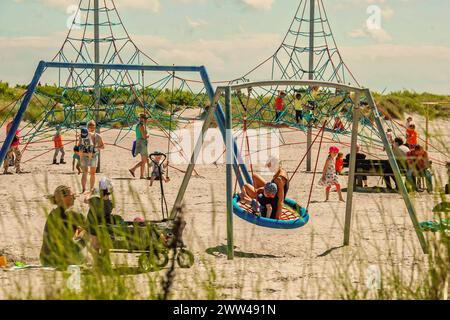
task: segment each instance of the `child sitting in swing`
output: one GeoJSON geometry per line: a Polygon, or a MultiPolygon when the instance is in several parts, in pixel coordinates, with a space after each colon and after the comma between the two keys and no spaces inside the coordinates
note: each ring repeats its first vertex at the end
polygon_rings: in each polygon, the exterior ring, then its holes
{"type": "Polygon", "coordinates": [[[165,175],[166,170],[169,165],[169,161],[164,162],[162,158],[163,154],[158,151],[156,151],[152,154],[154,155],[151,160],[151,169],[150,182],[150,186],[152,186],[154,181],[157,180],[162,180],[166,183],[170,181],[170,178],[165,175]]]}
{"type": "Polygon", "coordinates": [[[276,214],[278,207],[278,199],[277,195],[278,191],[278,188],[276,184],[272,182],[267,182],[263,190],[257,190],[258,194],[256,199],[252,199],[246,194],[244,188],[240,198],[243,203],[251,205],[252,209],[256,215],[261,216],[272,219],[276,219],[276,214]]]}

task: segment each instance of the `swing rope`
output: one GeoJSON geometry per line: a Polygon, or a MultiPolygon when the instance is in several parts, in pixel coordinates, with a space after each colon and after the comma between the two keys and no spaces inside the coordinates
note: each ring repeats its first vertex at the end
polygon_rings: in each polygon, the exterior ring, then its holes
{"type": "MultiPolygon", "coordinates": [[[[321,138],[319,144],[319,149],[318,149],[316,161],[313,174],[313,178],[311,183],[309,195],[307,204],[306,208],[308,212],[309,209],[309,205],[310,205],[313,188],[315,180],[315,175],[316,177],[318,163],[322,145],[324,134],[325,130],[322,130],[321,138]]],[[[328,119],[325,119],[324,123],[324,127],[328,120],[328,119]]]]}
{"type": "Polygon", "coordinates": [[[313,141],[309,147],[299,163],[294,172],[289,180],[289,182],[291,182],[293,178],[297,173],[299,169],[306,157],[308,155],[312,148],[321,133],[322,140],[323,138],[323,134],[325,131],[325,126],[327,122],[327,119],[322,126],[322,127],[319,132],[315,137],[313,141]]]}

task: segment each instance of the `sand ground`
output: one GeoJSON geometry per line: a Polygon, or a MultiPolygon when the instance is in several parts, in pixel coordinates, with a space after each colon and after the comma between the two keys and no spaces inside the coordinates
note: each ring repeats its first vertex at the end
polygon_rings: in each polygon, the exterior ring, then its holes
{"type": "MultiPolygon", "coordinates": [[[[360,272],[372,264],[383,266],[391,263],[400,268],[409,269],[416,261],[414,257],[420,256],[420,247],[400,194],[381,194],[355,193],[351,246],[342,247],[345,204],[337,202],[337,193],[332,193],[330,202],[324,203],[324,189],[314,182],[310,207],[311,219],[305,227],[295,230],[275,230],[257,227],[234,216],[234,242],[237,254],[233,262],[226,259],[225,164],[196,166],[200,177],[192,177],[185,198],[185,218],[187,222],[185,237],[188,248],[196,254],[196,264],[190,269],[177,269],[174,295],[178,298],[206,297],[201,288],[210,275],[209,270],[213,268],[216,274],[215,282],[222,298],[229,299],[318,299],[340,298],[333,281],[338,271],[348,274],[353,284],[365,285],[360,272]],[[388,261],[387,254],[394,247],[388,261]]],[[[23,169],[31,173],[20,175],[0,176],[0,249],[5,252],[10,262],[17,261],[37,265],[45,219],[45,209],[50,210],[51,206],[44,196],[60,184],[68,184],[80,193],[80,177],[71,171],[71,164],[56,166],[51,165],[52,153],[27,161],[52,147],[51,143],[32,145],[23,157],[23,169]]],[[[108,146],[102,154],[102,175],[113,178],[117,200],[117,213],[129,219],[144,215],[151,219],[161,218],[159,184],[149,187],[147,181],[132,179],[127,170],[135,161],[128,150],[108,146]],[[140,198],[130,196],[130,187],[140,198]]],[[[0,270],[0,298],[23,296],[25,287],[32,283],[32,296],[39,297],[47,285],[44,276],[55,271],[32,270],[4,271],[0,270]]],[[[289,196],[303,204],[307,201],[313,174],[305,172],[304,164],[292,182],[289,196]]],[[[418,193],[413,198],[420,220],[431,218],[433,206],[440,202],[436,194],[418,193]]],[[[285,168],[292,173],[305,151],[305,144],[282,147],[280,153],[285,168]]],[[[441,146],[450,144],[449,121],[436,121],[431,124],[432,143],[441,146]]],[[[176,169],[170,169],[171,182],[165,185],[166,198],[171,208],[184,174],[176,169]]],[[[154,129],[149,149],[167,150],[167,139],[154,129]]],[[[306,142],[305,133],[291,131],[283,134],[286,143],[306,142]]],[[[319,157],[318,170],[322,170],[329,144],[325,144],[319,157]]],[[[111,130],[103,133],[104,141],[112,144],[118,132],[111,130]]],[[[129,275],[142,285],[142,293],[146,290],[146,275],[129,275]]],[[[440,161],[449,161],[444,155],[431,149],[430,156],[440,161]]],[[[445,167],[435,165],[436,175],[446,180],[445,167]]],[[[130,134],[120,144],[128,148],[134,138],[130,134]]],[[[76,208],[86,214],[88,209],[78,198],[76,208]]],[[[369,185],[381,184],[378,178],[369,178],[369,185]]],[[[318,149],[317,144],[313,149],[313,165],[318,149]]],[[[419,132],[423,130],[423,119],[416,119],[420,125],[419,132]]],[[[67,147],[68,159],[71,163],[71,147],[67,147]]],[[[4,139],[4,128],[1,128],[0,140],[4,139]]],[[[186,165],[175,165],[179,169],[184,170],[186,165]]],[[[347,182],[341,177],[342,185],[346,187],[347,182]]],[[[261,170],[262,166],[255,165],[255,170],[261,170]]],[[[344,147],[342,152],[347,153],[349,148],[344,147]]],[[[65,140],[70,140],[72,136],[65,136],[65,140]]],[[[192,130],[192,124],[186,128],[192,130]]]]}

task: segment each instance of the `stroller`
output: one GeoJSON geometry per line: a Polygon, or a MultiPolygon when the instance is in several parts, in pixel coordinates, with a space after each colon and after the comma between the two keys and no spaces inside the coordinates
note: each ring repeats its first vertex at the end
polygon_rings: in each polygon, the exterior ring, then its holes
{"type": "Polygon", "coordinates": [[[103,259],[103,263],[110,265],[110,253],[135,253],[140,254],[138,261],[139,271],[144,272],[157,271],[167,266],[169,259],[169,252],[173,248],[178,266],[182,268],[190,268],[194,263],[194,255],[190,251],[186,249],[179,235],[176,238],[174,228],[178,227],[178,234],[182,233],[182,226],[177,226],[177,221],[171,220],[162,220],[160,221],[148,221],[140,222],[122,221],[118,224],[110,225],[106,225],[103,235],[107,237],[106,241],[102,241],[101,255],[103,259]]]}
{"type": "MultiPolygon", "coordinates": [[[[116,215],[113,223],[99,227],[100,231],[98,236],[102,237],[100,253],[102,264],[111,266],[110,253],[136,253],[140,254],[138,261],[139,271],[144,272],[157,271],[168,265],[170,251],[174,251],[174,258],[180,268],[190,268],[194,263],[194,257],[193,253],[186,249],[182,239],[185,222],[179,218],[175,219],[169,219],[168,209],[164,191],[163,181],[160,178],[161,196],[161,207],[163,219],[156,221],[125,221],[116,215]]],[[[157,166],[161,177],[161,167],[166,160],[167,156],[161,153],[155,153],[150,155],[150,160],[157,166]],[[153,159],[157,156],[163,157],[162,161],[159,163],[153,159]]]]}

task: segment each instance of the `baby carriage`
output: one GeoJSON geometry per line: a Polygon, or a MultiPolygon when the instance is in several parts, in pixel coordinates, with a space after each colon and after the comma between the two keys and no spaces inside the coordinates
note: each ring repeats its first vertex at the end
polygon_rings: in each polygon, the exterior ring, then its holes
{"type": "MultiPolygon", "coordinates": [[[[190,251],[186,249],[181,239],[181,236],[175,237],[175,232],[176,222],[172,220],[162,220],[160,221],[146,221],[140,222],[122,221],[117,224],[104,226],[103,237],[107,237],[106,241],[101,241],[102,244],[101,253],[104,263],[110,264],[110,253],[135,253],[139,254],[138,265],[141,272],[157,271],[167,266],[169,259],[169,253],[171,249],[174,249],[175,258],[179,267],[184,268],[190,268],[194,262],[194,255],[190,251]]],[[[182,233],[182,227],[178,227],[178,234],[182,233]]]]}
{"type": "MultiPolygon", "coordinates": [[[[145,272],[156,271],[167,266],[169,259],[169,254],[171,250],[174,252],[174,259],[176,259],[178,266],[182,268],[190,268],[194,263],[194,257],[193,253],[186,249],[182,240],[182,236],[185,225],[184,221],[180,219],[168,219],[168,210],[164,192],[163,182],[161,178],[160,182],[161,192],[161,207],[163,220],[151,221],[124,221],[120,218],[112,224],[105,225],[101,233],[104,238],[102,242],[101,255],[105,264],[110,265],[110,253],[139,253],[138,265],[141,272],[145,272]]],[[[150,154],[151,161],[158,167],[161,176],[161,168],[167,157],[165,154],[159,153],[150,154]],[[162,162],[155,161],[155,157],[162,157],[162,162]]]]}

